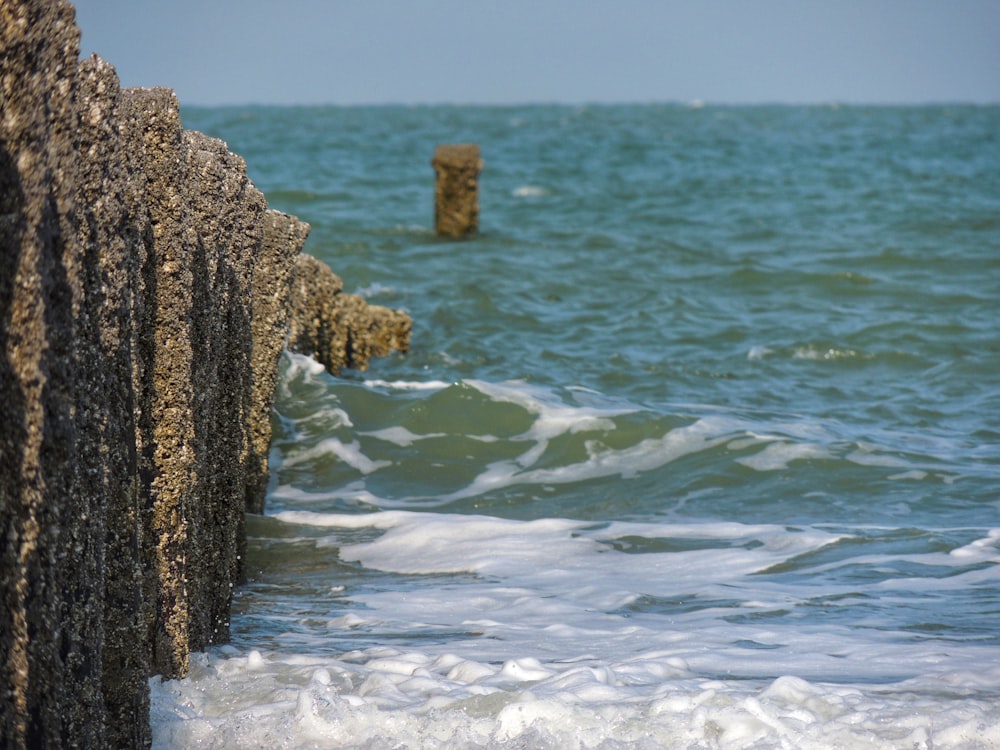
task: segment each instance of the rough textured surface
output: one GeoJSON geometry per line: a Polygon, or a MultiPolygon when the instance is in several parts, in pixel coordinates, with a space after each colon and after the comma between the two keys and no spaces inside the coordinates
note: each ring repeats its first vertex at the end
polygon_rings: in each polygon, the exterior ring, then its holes
{"type": "Polygon", "coordinates": [[[152,303],[154,354],[144,412],[149,414],[143,444],[150,446],[148,502],[154,555],[149,589],[156,591],[153,615],[153,668],[169,677],[186,674],[188,652],[227,638],[231,586],[239,581],[249,437],[246,426],[252,392],[250,365],[250,289],[255,257],[262,240],[265,199],[246,179],[244,163],[219,141],[181,129],[177,100],[168,89],[128,91],[131,106],[145,124],[137,150],[141,154],[147,181],[147,205],[152,224],[152,253],[156,270],[152,303]]]}
{"type": "Polygon", "coordinates": [[[84,445],[100,428],[82,429],[73,418],[77,408],[89,409],[94,401],[82,391],[104,386],[94,361],[99,342],[80,340],[80,334],[93,329],[84,290],[84,260],[74,246],[78,219],[73,212],[77,180],[75,95],[78,37],[70,7],[63,5],[42,8],[11,0],[0,5],[0,110],[0,348],[0,473],[0,562],[2,566],[0,614],[0,653],[5,676],[0,744],[4,747],[40,747],[52,744],[62,735],[76,737],[81,745],[99,746],[104,742],[103,725],[90,722],[89,715],[103,713],[100,686],[102,652],[81,649],[79,644],[104,640],[100,594],[91,584],[103,575],[104,510],[98,473],[87,471],[80,462],[101,449],[84,445]],[[75,506],[51,498],[77,498],[75,506]]]}
{"type": "Polygon", "coordinates": [[[263,513],[268,479],[268,456],[271,439],[271,400],[275,391],[278,359],[284,346],[288,328],[288,303],[295,259],[309,234],[310,226],[297,218],[274,210],[268,210],[264,219],[264,237],[253,280],[252,305],[252,370],[253,392],[248,423],[250,442],[246,503],[246,511],[253,513],[263,513]]]}
{"type": "Polygon", "coordinates": [[[438,145],[432,160],[436,175],[435,198],[435,231],[441,236],[460,237],[475,233],[478,229],[479,212],[478,193],[478,176],[483,167],[479,147],[473,144],[438,145]]]}
{"type": "Polygon", "coordinates": [[[148,287],[153,356],[146,364],[148,381],[140,397],[143,408],[143,465],[152,559],[147,561],[152,579],[147,582],[146,593],[152,605],[152,669],[169,677],[187,674],[187,641],[190,603],[183,581],[187,578],[190,511],[195,500],[194,433],[191,324],[193,280],[190,253],[195,240],[182,187],[186,169],[178,107],[170,90],[162,89],[127,91],[129,105],[141,124],[138,143],[133,144],[147,178],[146,203],[152,226],[150,260],[155,270],[148,287]]]}
{"type": "MultiPolygon", "coordinates": [[[[182,129],[177,98],[167,89],[121,90],[113,67],[96,57],[80,62],[72,7],[62,0],[5,0],[0,6],[0,475],[0,747],[144,747],[150,745],[148,675],[184,676],[191,651],[228,638],[232,589],[242,579],[245,510],[263,511],[271,410],[279,354],[286,339],[291,285],[309,225],[269,209],[247,177],[245,163],[220,141],[182,129]]],[[[322,329],[321,343],[333,369],[365,366],[369,357],[408,344],[409,318],[341,294],[328,269],[296,283],[322,329]]]]}
{"type": "Polygon", "coordinates": [[[85,271],[85,330],[78,332],[78,343],[99,347],[92,360],[103,376],[97,389],[77,389],[84,401],[75,420],[84,432],[80,465],[98,473],[105,504],[104,586],[103,591],[104,636],[101,684],[107,716],[108,746],[144,746],[149,740],[146,718],[149,709],[147,679],[151,666],[147,650],[135,646],[145,641],[150,610],[142,594],[142,568],[140,549],[142,521],[136,436],[141,376],[140,333],[151,329],[145,318],[143,273],[149,273],[150,221],[144,202],[135,198],[146,194],[146,179],[134,150],[117,147],[135,139],[136,118],[127,116],[113,67],[95,57],[80,64],[78,87],[79,189],[76,202],[79,221],[79,247],[85,271]]]}
{"type": "Polygon", "coordinates": [[[408,351],[412,321],[406,313],[368,304],[361,296],[343,293],[343,283],[326,264],[308,255],[298,254],[296,262],[289,301],[288,346],[291,350],[311,355],[335,375],[345,368],[364,370],[372,357],[383,356],[394,350],[404,352],[408,351]]]}

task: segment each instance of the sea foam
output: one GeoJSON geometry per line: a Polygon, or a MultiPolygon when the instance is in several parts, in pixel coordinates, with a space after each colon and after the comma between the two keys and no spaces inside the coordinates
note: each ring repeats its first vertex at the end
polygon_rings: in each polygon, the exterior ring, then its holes
{"type": "Polygon", "coordinates": [[[949,710],[941,712],[933,686],[908,683],[876,688],[818,683],[787,676],[770,681],[742,683],[690,678],[682,667],[658,655],[612,665],[589,662],[547,663],[529,657],[495,665],[384,648],[367,653],[346,654],[343,659],[267,654],[195,656],[191,677],[181,682],[152,681],[154,747],[163,750],[192,747],[222,748],[259,746],[376,748],[408,746],[435,749],[530,747],[630,748],[789,748],[816,750],[832,747],[990,748],[1000,743],[1000,709],[988,697],[955,697],[949,710]]]}

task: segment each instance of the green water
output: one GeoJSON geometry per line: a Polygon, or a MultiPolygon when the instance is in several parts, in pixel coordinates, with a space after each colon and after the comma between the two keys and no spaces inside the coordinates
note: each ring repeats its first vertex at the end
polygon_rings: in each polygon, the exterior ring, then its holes
{"type": "MultiPolygon", "coordinates": [[[[1000,683],[1000,334],[1000,107],[707,107],[650,106],[482,108],[439,107],[198,109],[183,112],[186,125],[226,139],[272,204],[313,224],[307,247],[373,303],[404,309],[414,317],[412,349],[335,380],[298,357],[284,357],[275,413],[274,473],[266,518],[250,518],[252,582],[237,597],[232,630],[237,653],[349,655],[371,679],[386,648],[432,659],[451,653],[491,666],[532,657],[549,670],[585,658],[619,675],[638,658],[663,659],[661,682],[721,680],[735,691],[789,674],[816,684],[861,685],[933,695],[922,711],[958,720],[969,709],[989,728],[1000,683]],[[482,148],[481,234],[460,243],[432,236],[434,146],[468,140],[482,148]]],[[[868,716],[888,727],[894,710],[865,697],[868,716]]],[[[463,701],[471,682],[437,688],[463,701]]],[[[641,697],[632,693],[609,701],[623,708],[641,697]]]]}

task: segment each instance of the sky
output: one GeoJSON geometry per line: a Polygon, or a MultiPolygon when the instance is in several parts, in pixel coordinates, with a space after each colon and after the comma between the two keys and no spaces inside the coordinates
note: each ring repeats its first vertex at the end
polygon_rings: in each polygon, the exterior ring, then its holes
{"type": "Polygon", "coordinates": [[[1000,0],[426,0],[79,0],[76,4],[83,56],[95,52],[114,65],[124,86],[168,86],[185,105],[266,104],[475,104],[668,102],[749,103],[1000,103],[1000,0]]]}

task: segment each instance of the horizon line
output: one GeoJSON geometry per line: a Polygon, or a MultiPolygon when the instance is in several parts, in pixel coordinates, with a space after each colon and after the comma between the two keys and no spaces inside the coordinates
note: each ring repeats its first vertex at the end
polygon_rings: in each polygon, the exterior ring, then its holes
{"type": "Polygon", "coordinates": [[[413,108],[447,107],[492,108],[565,107],[572,108],[591,107],[648,106],[663,106],[696,109],[715,107],[725,108],[758,107],[860,108],[864,107],[893,108],[950,107],[991,107],[1000,106],[1000,99],[994,101],[964,100],[887,101],[865,100],[820,100],[808,101],[756,100],[736,101],[694,99],[690,100],[669,99],[629,100],[582,100],[576,101],[544,100],[529,100],[513,102],[469,101],[460,102],[425,100],[416,101],[300,102],[278,102],[256,101],[211,103],[196,101],[184,102],[178,94],[178,100],[182,107],[213,108],[413,108]]]}

